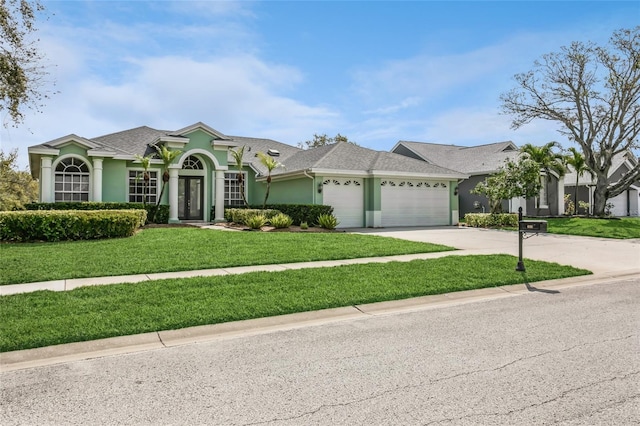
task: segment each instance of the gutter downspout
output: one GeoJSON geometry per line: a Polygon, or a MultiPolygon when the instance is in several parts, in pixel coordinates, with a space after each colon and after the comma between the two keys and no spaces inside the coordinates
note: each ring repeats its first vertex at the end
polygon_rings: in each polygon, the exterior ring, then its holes
{"type": "Polygon", "coordinates": [[[312,201],[315,206],[316,203],[316,193],[314,185],[314,177],[311,176],[307,174],[307,170],[304,170],[303,172],[304,176],[311,179],[312,181],[312,201]]]}

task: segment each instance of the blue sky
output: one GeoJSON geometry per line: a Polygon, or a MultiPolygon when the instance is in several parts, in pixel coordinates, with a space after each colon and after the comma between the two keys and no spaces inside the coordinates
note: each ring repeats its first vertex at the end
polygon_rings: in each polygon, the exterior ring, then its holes
{"type": "Polygon", "coordinates": [[[536,121],[514,132],[510,127],[510,117],[499,114],[499,95],[514,87],[513,75],[530,70],[535,59],[574,41],[591,41],[604,44],[615,29],[635,27],[640,21],[640,4],[634,1],[499,1],[416,1],[412,2],[356,1],[203,1],[44,1],[50,18],[39,21],[39,39],[50,74],[43,90],[55,91],[40,114],[27,114],[24,125],[0,129],[1,148],[6,151],[19,147],[21,168],[27,165],[27,147],[73,133],[89,138],[144,125],[173,131],[201,120],[227,135],[265,137],[294,145],[316,134],[343,134],[365,147],[388,151],[399,140],[471,145],[511,140],[518,145],[561,140],[552,123],[536,121]]]}

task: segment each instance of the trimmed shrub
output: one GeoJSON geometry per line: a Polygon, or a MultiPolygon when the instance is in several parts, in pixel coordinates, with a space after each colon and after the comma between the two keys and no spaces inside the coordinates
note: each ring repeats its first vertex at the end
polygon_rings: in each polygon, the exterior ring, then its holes
{"type": "Polygon", "coordinates": [[[267,219],[264,215],[258,214],[257,215],[253,215],[247,218],[246,225],[250,227],[252,229],[259,229],[266,225],[267,223],[267,219]]]}
{"type": "MultiPolygon", "coordinates": [[[[317,223],[320,215],[333,213],[333,207],[325,205],[292,204],[291,204],[274,204],[270,205],[267,205],[267,209],[276,210],[291,217],[293,221],[292,225],[299,225],[303,222],[312,223],[317,223]]],[[[241,206],[236,208],[229,208],[225,209],[225,218],[230,221],[237,222],[232,219],[231,210],[247,210],[241,206]]],[[[261,206],[251,206],[251,209],[256,209],[261,210],[261,206]]]]}
{"type": "Polygon", "coordinates": [[[518,227],[518,213],[501,213],[497,214],[491,213],[469,213],[465,215],[464,219],[467,225],[471,227],[489,228],[496,227],[518,227]]]}
{"type": "Polygon", "coordinates": [[[279,213],[270,219],[270,222],[272,226],[278,229],[281,229],[288,228],[292,225],[293,221],[288,215],[281,213],[279,213]]]}
{"type": "Polygon", "coordinates": [[[302,222],[300,225],[300,229],[305,230],[309,229],[308,228],[308,223],[306,222],[302,222]]]}
{"type": "MultiPolygon", "coordinates": [[[[152,219],[156,209],[154,204],[145,205],[141,203],[100,202],[57,202],[53,203],[30,203],[25,205],[25,210],[118,210],[141,209],[147,211],[147,224],[152,219]]],[[[168,223],[169,217],[169,205],[161,205],[157,207],[158,211],[155,223],[162,224],[168,223]]]]}
{"type": "Polygon", "coordinates": [[[266,210],[258,209],[254,209],[234,208],[232,209],[227,209],[225,212],[225,218],[230,221],[236,223],[243,224],[249,226],[248,222],[252,217],[257,216],[263,216],[265,220],[269,220],[273,217],[281,213],[280,211],[268,209],[266,210]]]}
{"type": "Polygon", "coordinates": [[[323,214],[318,217],[318,225],[323,228],[331,230],[335,229],[339,223],[336,217],[331,214],[323,214]]]}
{"type": "Polygon", "coordinates": [[[30,241],[50,241],[81,240],[124,237],[133,235],[135,231],[145,223],[147,212],[143,210],[135,209],[124,210],[80,211],[73,210],[69,211],[28,211],[0,212],[0,240],[5,241],[23,242],[30,241]]]}

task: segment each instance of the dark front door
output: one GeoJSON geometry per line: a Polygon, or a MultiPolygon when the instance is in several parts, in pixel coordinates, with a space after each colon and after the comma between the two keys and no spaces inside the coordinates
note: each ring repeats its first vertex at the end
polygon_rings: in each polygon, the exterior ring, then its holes
{"type": "Polygon", "coordinates": [[[193,176],[179,176],[178,201],[178,215],[180,220],[203,220],[204,181],[203,177],[193,176]]]}

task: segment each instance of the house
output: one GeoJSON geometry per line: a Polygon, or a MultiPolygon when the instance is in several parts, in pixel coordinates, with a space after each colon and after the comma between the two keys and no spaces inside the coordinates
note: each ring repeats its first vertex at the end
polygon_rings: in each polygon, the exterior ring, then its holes
{"type": "MultiPolygon", "coordinates": [[[[406,141],[400,141],[390,150],[392,152],[458,171],[470,177],[458,183],[459,199],[459,210],[460,218],[469,213],[489,211],[489,204],[487,198],[481,195],[471,193],[476,185],[492,174],[496,173],[508,160],[516,161],[520,154],[518,147],[511,141],[500,142],[469,147],[453,145],[406,141]]],[[[550,179],[543,179],[543,188],[540,195],[541,200],[539,216],[558,215],[564,214],[564,181],[553,173],[550,179]]],[[[536,215],[536,198],[526,200],[522,199],[514,199],[502,202],[503,211],[510,212],[517,212],[519,207],[523,207],[523,214],[531,216],[536,215]]]]}
{"type": "Polygon", "coordinates": [[[458,222],[457,182],[469,176],[441,166],[394,153],[377,151],[346,143],[342,143],[304,150],[273,140],[225,135],[201,121],[190,126],[174,131],[159,130],[144,126],[93,138],[87,138],[72,134],[28,148],[32,175],[39,180],[41,202],[75,201],[142,202],[145,197],[149,203],[161,202],[169,205],[171,223],[190,221],[224,221],[224,207],[242,205],[240,185],[244,185],[249,204],[262,204],[266,190],[267,171],[257,157],[257,152],[266,153],[283,165],[272,171],[269,204],[330,204],[342,227],[365,227],[450,225],[458,222]],[[169,167],[169,178],[163,194],[163,162],[156,158],[151,160],[148,187],[140,180],[143,169],[138,157],[154,154],[160,145],[182,152],[169,167]],[[242,169],[237,171],[230,150],[245,146],[242,169]],[[243,173],[245,177],[240,184],[237,173],[243,173]]]}
{"type": "MultiPolygon", "coordinates": [[[[564,178],[565,192],[575,204],[577,214],[592,214],[593,198],[593,189],[595,185],[595,179],[587,172],[578,177],[578,189],[577,202],[575,201],[576,175],[575,171],[569,166],[568,171],[564,178]],[[586,202],[590,206],[588,211],[580,207],[579,202],[586,202]]],[[[612,198],[607,201],[612,206],[610,210],[612,216],[640,216],[640,211],[639,207],[640,201],[640,181],[635,181],[628,189],[617,196],[612,198]]],[[[638,164],[638,158],[634,156],[632,152],[628,151],[619,154],[613,157],[612,164],[609,174],[612,182],[616,182],[626,173],[638,164]]]]}

